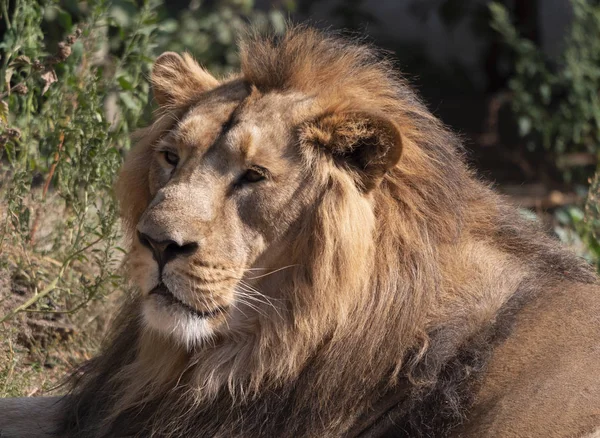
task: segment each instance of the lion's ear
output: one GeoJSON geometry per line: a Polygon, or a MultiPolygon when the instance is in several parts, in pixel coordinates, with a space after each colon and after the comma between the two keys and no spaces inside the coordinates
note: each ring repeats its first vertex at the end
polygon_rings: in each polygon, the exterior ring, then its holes
{"type": "Polygon", "coordinates": [[[368,192],[377,186],[387,171],[396,165],[400,158],[402,150],[402,138],[397,126],[393,121],[381,116],[367,113],[353,112],[327,115],[305,125],[301,130],[301,139],[314,145],[325,149],[332,154],[335,160],[354,171],[358,178],[358,184],[364,191],[368,192]]]}
{"type": "Polygon", "coordinates": [[[184,105],[200,94],[205,92],[217,86],[220,83],[213,76],[200,66],[189,54],[185,53],[183,57],[173,52],[165,52],[157,58],[154,64],[151,75],[151,80],[154,97],[160,106],[169,105],[177,106],[184,105]]]}

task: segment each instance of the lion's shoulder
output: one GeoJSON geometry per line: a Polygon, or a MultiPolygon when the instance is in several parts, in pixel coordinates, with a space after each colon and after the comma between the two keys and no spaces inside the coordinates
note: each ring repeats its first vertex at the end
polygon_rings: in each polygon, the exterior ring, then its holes
{"type": "Polygon", "coordinates": [[[476,398],[471,419],[462,431],[455,436],[534,436],[555,437],[578,436],[592,431],[600,426],[600,378],[600,286],[576,283],[564,283],[539,295],[519,312],[512,331],[506,341],[495,350],[476,398]]]}

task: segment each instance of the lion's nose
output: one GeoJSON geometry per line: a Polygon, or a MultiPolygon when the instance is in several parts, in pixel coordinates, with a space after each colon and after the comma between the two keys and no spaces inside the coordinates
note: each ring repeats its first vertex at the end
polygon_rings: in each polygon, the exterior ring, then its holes
{"type": "Polygon", "coordinates": [[[194,253],[198,248],[198,244],[195,242],[191,242],[183,244],[180,244],[172,240],[167,240],[157,241],[147,234],[138,231],[138,237],[141,244],[149,248],[152,252],[161,269],[170,261],[178,257],[188,256],[194,253]]]}

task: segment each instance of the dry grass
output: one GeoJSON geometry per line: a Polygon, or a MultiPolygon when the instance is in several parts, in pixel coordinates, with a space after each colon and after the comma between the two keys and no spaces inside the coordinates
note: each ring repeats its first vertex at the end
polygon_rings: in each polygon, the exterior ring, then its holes
{"type": "MultiPolygon", "coordinates": [[[[0,323],[0,397],[37,396],[49,393],[60,394],[60,382],[80,364],[94,355],[97,351],[122,294],[117,292],[105,297],[90,301],[87,305],[75,312],[64,312],[65,309],[72,309],[81,304],[81,298],[75,292],[57,288],[40,302],[0,323]]],[[[64,212],[58,199],[48,201],[41,216],[35,248],[12,235],[5,238],[0,251],[0,321],[28,300],[44,289],[55,277],[61,263],[46,254],[52,234],[52,227],[62,220],[64,212]]],[[[70,283],[75,285],[79,278],[93,276],[94,272],[80,260],[72,264],[70,283]]],[[[0,204],[0,218],[5,219],[5,209],[0,204]]]]}
{"type": "MultiPolygon", "coordinates": [[[[0,397],[29,396],[43,395],[51,391],[55,394],[61,393],[58,386],[67,374],[73,371],[77,365],[90,358],[97,352],[100,343],[105,334],[110,318],[118,304],[119,294],[114,294],[106,299],[91,302],[86,308],[72,314],[27,312],[22,312],[0,325],[0,397]]],[[[16,271],[4,267],[0,273],[0,315],[6,315],[33,293],[22,283],[16,271]]],[[[3,253],[1,257],[3,266],[6,260],[3,253]]]]}

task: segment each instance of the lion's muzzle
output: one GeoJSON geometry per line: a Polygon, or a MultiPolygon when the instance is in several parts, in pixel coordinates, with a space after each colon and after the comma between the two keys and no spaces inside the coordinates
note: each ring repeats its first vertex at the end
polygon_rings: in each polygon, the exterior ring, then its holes
{"type": "Polygon", "coordinates": [[[160,241],[155,239],[148,234],[138,231],[138,236],[140,243],[152,251],[154,258],[158,264],[161,273],[166,263],[178,257],[185,257],[194,254],[198,249],[199,245],[195,242],[180,243],[170,239],[160,241]]]}

